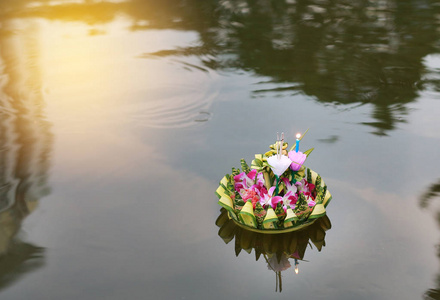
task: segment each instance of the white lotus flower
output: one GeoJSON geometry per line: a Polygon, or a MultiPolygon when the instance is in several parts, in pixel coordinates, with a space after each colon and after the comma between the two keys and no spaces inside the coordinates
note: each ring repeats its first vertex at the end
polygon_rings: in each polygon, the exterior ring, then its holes
{"type": "Polygon", "coordinates": [[[272,156],[267,158],[267,161],[275,175],[280,176],[287,170],[292,163],[292,162],[287,156],[283,155],[277,156],[279,155],[274,155],[272,156]]]}

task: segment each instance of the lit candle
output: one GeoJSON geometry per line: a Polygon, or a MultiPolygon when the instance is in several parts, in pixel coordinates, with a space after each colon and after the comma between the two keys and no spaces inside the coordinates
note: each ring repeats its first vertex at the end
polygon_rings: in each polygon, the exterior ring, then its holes
{"type": "Polygon", "coordinates": [[[299,145],[300,139],[298,139],[302,136],[301,135],[299,132],[296,136],[296,152],[300,151],[299,150],[299,145]]]}

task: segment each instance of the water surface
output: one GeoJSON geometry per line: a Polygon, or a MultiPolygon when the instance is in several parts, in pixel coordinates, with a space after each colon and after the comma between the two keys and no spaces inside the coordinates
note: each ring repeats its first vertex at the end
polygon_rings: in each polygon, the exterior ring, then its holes
{"type": "Polygon", "coordinates": [[[0,6],[0,281],[1,299],[208,299],[266,299],[270,297],[316,299],[438,299],[439,184],[440,72],[439,7],[435,1],[188,1],[19,1],[3,1],[0,6]],[[283,292],[275,295],[276,277],[265,261],[243,251],[237,257],[233,242],[225,244],[215,223],[220,213],[214,193],[219,181],[242,157],[250,161],[255,153],[264,153],[281,130],[292,144],[295,133],[311,128],[301,144],[304,149],[316,147],[306,164],[322,175],[334,197],[327,210],[331,224],[321,251],[308,246],[296,275],[292,268],[282,272],[283,292]]]}

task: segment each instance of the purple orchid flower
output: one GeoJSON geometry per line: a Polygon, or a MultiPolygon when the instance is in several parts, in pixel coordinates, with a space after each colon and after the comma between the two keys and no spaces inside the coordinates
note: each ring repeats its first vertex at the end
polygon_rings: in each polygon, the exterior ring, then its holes
{"type": "Polygon", "coordinates": [[[279,202],[282,201],[283,197],[279,196],[273,196],[273,194],[275,190],[275,186],[274,186],[270,188],[268,192],[264,194],[262,198],[260,198],[260,203],[262,206],[267,205],[271,205],[274,210],[279,202]]]}
{"type": "Polygon", "coordinates": [[[235,176],[234,175],[235,187],[236,191],[240,192],[240,190],[250,188],[254,183],[255,177],[257,172],[256,170],[252,170],[247,174],[244,172],[241,173],[235,176]]]}
{"type": "Polygon", "coordinates": [[[287,178],[284,178],[282,179],[286,187],[286,191],[284,196],[283,197],[283,206],[286,210],[289,206],[292,208],[294,208],[296,203],[298,199],[298,197],[296,194],[297,190],[297,186],[296,185],[292,185],[287,178]]]}
{"type": "Polygon", "coordinates": [[[263,174],[261,172],[257,174],[257,170],[252,170],[247,174],[243,172],[235,176],[234,177],[235,185],[235,189],[240,195],[244,201],[252,201],[254,208],[257,201],[258,202],[268,193],[265,186],[265,182],[263,174]]]}
{"type": "Polygon", "coordinates": [[[316,204],[312,196],[312,192],[315,187],[314,185],[306,181],[306,179],[302,179],[302,180],[294,184],[297,186],[298,192],[304,194],[305,197],[309,207],[314,207],[316,204]]]}

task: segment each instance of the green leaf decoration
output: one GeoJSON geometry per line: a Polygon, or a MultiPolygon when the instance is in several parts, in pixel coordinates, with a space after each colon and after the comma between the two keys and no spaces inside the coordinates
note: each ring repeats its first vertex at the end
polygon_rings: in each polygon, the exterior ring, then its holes
{"type": "Polygon", "coordinates": [[[232,178],[232,181],[230,180],[227,185],[227,189],[231,192],[230,195],[230,196],[235,195],[235,184],[232,178]]]}
{"type": "Polygon", "coordinates": [[[239,214],[245,204],[245,202],[240,198],[241,199],[236,199],[239,197],[236,197],[234,205],[234,211],[236,215],[240,215],[239,214]]]}
{"type": "Polygon", "coordinates": [[[235,252],[237,258],[242,249],[241,244],[241,235],[236,235],[235,238],[235,252]]]}
{"type": "Polygon", "coordinates": [[[299,219],[301,221],[305,221],[310,213],[312,211],[311,210],[308,205],[305,197],[304,194],[301,193],[299,196],[298,200],[295,207],[294,212],[299,219]]]}
{"type": "Polygon", "coordinates": [[[225,196],[228,197],[230,196],[226,193],[226,192],[225,188],[221,185],[220,184],[218,188],[217,188],[216,192],[215,192],[219,199],[225,196]]]}
{"type": "Polygon", "coordinates": [[[302,139],[306,134],[309,130],[311,128],[308,128],[301,136],[299,139],[302,140],[302,139]]]}
{"type": "Polygon", "coordinates": [[[224,195],[220,195],[219,201],[218,203],[222,206],[226,208],[224,209],[230,210],[228,209],[233,209],[234,205],[232,200],[229,196],[222,194],[224,195]]]}
{"type": "Polygon", "coordinates": [[[220,209],[221,213],[218,217],[215,223],[217,225],[215,226],[221,227],[227,222],[229,221],[228,213],[224,213],[223,211],[225,210],[222,208],[220,209]]]}
{"type": "MultiPolygon", "coordinates": [[[[265,166],[263,160],[261,158],[257,158],[257,154],[256,157],[253,161],[252,159],[251,168],[257,170],[259,172],[263,171],[262,170],[265,166]]],[[[266,163],[267,165],[267,162],[266,163]]]]}
{"type": "Polygon", "coordinates": [[[276,207],[275,209],[275,213],[277,216],[278,220],[277,224],[279,228],[283,226],[285,217],[286,217],[286,212],[285,212],[281,202],[279,202],[276,207]]]}
{"type": "MultiPolygon", "coordinates": [[[[276,154],[277,145],[277,142],[273,144],[268,147],[273,150],[276,154]]],[[[288,143],[286,142],[284,142],[282,148],[282,150],[286,150],[288,146],[288,143]]]]}
{"type": "Polygon", "coordinates": [[[308,182],[312,182],[311,183],[316,185],[316,179],[318,175],[317,173],[312,170],[310,170],[311,175],[310,177],[310,181],[308,178],[308,182]]]}
{"type": "Polygon", "coordinates": [[[321,188],[321,182],[322,184],[321,180],[322,180],[320,175],[318,175],[316,179],[315,184],[316,188],[321,188]]]}
{"type": "Polygon", "coordinates": [[[238,218],[236,213],[234,211],[230,212],[228,210],[228,214],[234,221],[239,222],[239,218],[238,218]]]}
{"type": "Polygon", "coordinates": [[[232,169],[232,173],[231,176],[233,177],[239,174],[240,174],[240,170],[233,167],[232,169]]]}
{"type": "Polygon", "coordinates": [[[245,172],[247,175],[250,171],[250,169],[248,165],[244,159],[243,158],[239,161],[241,162],[241,166],[244,173],[245,172]]]}
{"type": "Polygon", "coordinates": [[[260,167],[263,167],[263,161],[259,159],[256,159],[254,160],[256,165],[260,167]]]}
{"type": "Polygon", "coordinates": [[[253,246],[252,246],[255,242],[254,237],[255,239],[255,235],[253,235],[251,231],[246,230],[242,232],[241,237],[240,244],[242,249],[246,251],[246,252],[250,254],[252,250],[253,246]]]}
{"type": "Polygon", "coordinates": [[[304,177],[304,175],[299,172],[297,172],[294,176],[294,180],[297,181],[301,181],[304,177]]]}
{"type": "Polygon", "coordinates": [[[260,249],[257,247],[255,249],[255,254],[256,260],[257,262],[260,257],[262,253],[260,249]]]}
{"type": "Polygon", "coordinates": [[[256,204],[256,206],[254,212],[255,217],[258,225],[258,228],[262,229],[262,224],[266,215],[266,210],[264,210],[264,209],[258,201],[256,204]]]}
{"type": "Polygon", "coordinates": [[[316,219],[325,215],[326,213],[326,212],[325,208],[323,204],[316,204],[313,209],[313,211],[310,216],[309,218],[312,219],[316,219]]]}
{"type": "Polygon", "coordinates": [[[241,210],[239,214],[240,221],[244,224],[250,227],[257,228],[257,223],[256,219],[254,215],[253,207],[251,201],[247,201],[246,203],[241,210]]]}
{"type": "Polygon", "coordinates": [[[310,148],[312,149],[309,149],[303,152],[303,154],[304,154],[308,157],[310,153],[314,150],[314,148],[310,148]]]}
{"type": "Polygon", "coordinates": [[[263,222],[263,228],[271,230],[278,229],[277,223],[278,221],[276,214],[272,208],[273,207],[269,207],[267,210],[267,213],[265,218],[263,222]]]}
{"type": "Polygon", "coordinates": [[[298,220],[298,218],[290,207],[287,210],[286,216],[284,220],[284,227],[286,228],[291,227],[295,226],[294,225],[298,220]]]}
{"type": "Polygon", "coordinates": [[[327,189],[327,185],[324,185],[323,190],[322,188],[322,192],[323,196],[326,195],[327,189]]]}
{"type": "Polygon", "coordinates": [[[265,153],[264,154],[265,157],[269,157],[275,155],[276,153],[276,151],[274,150],[270,150],[265,153]]]}
{"type": "Polygon", "coordinates": [[[222,226],[219,231],[219,236],[223,239],[225,243],[229,243],[235,236],[234,232],[235,234],[236,227],[234,223],[235,222],[226,222],[225,226],[222,226]]]}
{"type": "Polygon", "coordinates": [[[228,181],[228,176],[229,176],[228,174],[224,176],[220,182],[221,185],[226,186],[228,181]]]}
{"type": "Polygon", "coordinates": [[[325,195],[324,197],[324,201],[323,203],[326,208],[327,206],[330,202],[332,200],[332,196],[330,192],[327,190],[325,195]]]}
{"type": "Polygon", "coordinates": [[[220,184],[221,188],[222,186],[224,190],[224,193],[228,196],[230,196],[235,193],[228,188],[228,184],[226,182],[226,185],[220,184]]]}
{"type": "Polygon", "coordinates": [[[320,204],[322,203],[324,199],[324,195],[322,189],[317,189],[316,191],[316,195],[315,200],[316,204],[320,204]]]}

